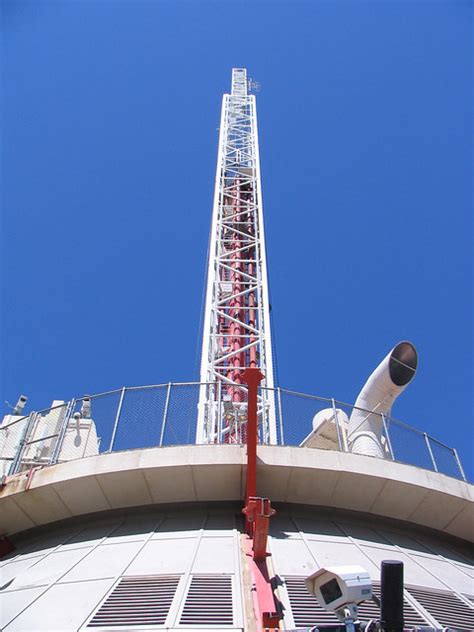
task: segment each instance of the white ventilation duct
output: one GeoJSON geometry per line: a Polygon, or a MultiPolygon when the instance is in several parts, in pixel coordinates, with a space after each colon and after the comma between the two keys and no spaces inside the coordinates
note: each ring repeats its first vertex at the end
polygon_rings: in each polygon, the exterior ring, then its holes
{"type": "Polygon", "coordinates": [[[396,345],[378,366],[368,379],[361,391],[355,403],[355,407],[349,420],[348,435],[349,448],[351,452],[383,458],[387,455],[382,441],[383,427],[381,415],[388,415],[395,400],[412,380],[416,371],[418,359],[415,347],[410,342],[404,341],[396,345]]]}

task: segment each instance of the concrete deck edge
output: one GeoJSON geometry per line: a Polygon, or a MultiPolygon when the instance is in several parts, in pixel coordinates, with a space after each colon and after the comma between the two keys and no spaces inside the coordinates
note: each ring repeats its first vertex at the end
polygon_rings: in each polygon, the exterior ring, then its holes
{"type": "MultiPolygon", "coordinates": [[[[11,534],[66,518],[111,509],[176,502],[233,501],[242,499],[245,479],[246,449],[240,446],[192,445],[132,450],[90,457],[48,467],[10,477],[0,493],[0,534],[11,534]]],[[[429,527],[466,540],[474,541],[474,486],[455,479],[415,467],[359,455],[306,448],[279,446],[258,446],[258,493],[276,502],[297,503],[348,509],[409,522],[429,527]]]]}

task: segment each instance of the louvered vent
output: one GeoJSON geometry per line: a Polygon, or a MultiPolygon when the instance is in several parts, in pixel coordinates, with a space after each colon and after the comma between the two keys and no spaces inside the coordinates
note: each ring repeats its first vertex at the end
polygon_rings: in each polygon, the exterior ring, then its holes
{"type": "Polygon", "coordinates": [[[329,624],[338,623],[339,621],[333,613],[325,611],[319,604],[314,596],[307,591],[304,577],[285,577],[285,582],[292,612],[295,626],[304,628],[314,626],[320,624],[329,624]]]}
{"type": "Polygon", "coordinates": [[[132,576],[121,579],[88,624],[88,627],[134,626],[143,625],[164,625],[180,579],[179,575],[167,576],[159,575],[149,576],[132,576]]]}
{"type": "MultiPolygon", "coordinates": [[[[304,577],[286,577],[285,580],[289,599],[293,615],[295,626],[300,627],[310,627],[319,624],[327,624],[337,623],[338,620],[335,615],[324,610],[313,595],[309,594],[306,588],[304,577]]],[[[411,605],[405,599],[404,604],[404,611],[405,629],[419,625],[427,625],[428,623],[421,615],[417,613],[411,605]]],[[[359,616],[362,621],[367,621],[371,619],[380,619],[380,613],[379,608],[374,601],[365,601],[359,605],[358,612],[359,616]]],[[[380,600],[380,584],[377,582],[373,582],[373,592],[380,600]]]]}
{"type": "MultiPolygon", "coordinates": [[[[404,622],[404,629],[405,629],[417,626],[429,625],[425,618],[415,610],[409,602],[404,598],[403,610],[404,622]]],[[[371,619],[380,619],[380,610],[374,601],[365,601],[360,604],[358,610],[359,616],[363,621],[367,621],[371,619]]],[[[381,592],[380,583],[373,581],[373,593],[381,600],[381,592]]]]}
{"type": "Polygon", "coordinates": [[[233,619],[233,603],[232,580],[231,576],[221,575],[193,575],[191,581],[180,620],[180,625],[211,625],[232,626],[234,622],[233,619]]]}
{"type": "Polygon", "coordinates": [[[474,610],[462,601],[453,593],[429,590],[416,587],[409,587],[408,591],[441,625],[453,628],[453,629],[471,632],[474,628],[474,610]]]}

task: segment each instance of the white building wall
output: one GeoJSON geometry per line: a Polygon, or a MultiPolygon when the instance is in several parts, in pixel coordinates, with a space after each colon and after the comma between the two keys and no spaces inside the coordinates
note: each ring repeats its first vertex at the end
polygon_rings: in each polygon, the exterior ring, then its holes
{"type": "MultiPolygon", "coordinates": [[[[53,525],[20,541],[19,547],[8,559],[0,560],[0,628],[6,632],[74,632],[109,628],[87,628],[88,622],[122,578],[155,575],[179,575],[179,584],[165,624],[169,629],[188,630],[180,621],[192,576],[228,576],[232,579],[233,601],[233,624],[212,629],[244,630],[243,591],[251,596],[251,586],[242,587],[240,529],[242,525],[240,503],[232,504],[164,509],[133,510],[94,519],[83,518],[59,527],[53,525]]],[[[474,595],[473,557],[463,542],[413,525],[392,522],[351,512],[310,507],[282,505],[271,522],[269,545],[274,573],[281,581],[278,595],[285,609],[285,624],[288,630],[295,627],[285,581],[287,577],[305,577],[324,565],[359,564],[366,568],[374,581],[380,580],[380,562],[385,559],[399,559],[405,563],[405,585],[455,593],[468,604],[465,595],[474,595]]],[[[148,626],[152,631],[164,626],[148,626]]],[[[204,623],[199,629],[210,629],[204,623]]],[[[474,603],[472,611],[474,630],[474,603]]]]}
{"type": "Polygon", "coordinates": [[[226,575],[232,578],[234,610],[233,614],[234,626],[225,626],[225,630],[243,630],[243,619],[240,580],[240,544],[233,510],[223,511],[190,510],[192,511],[164,514],[158,511],[101,520],[96,523],[68,527],[54,531],[35,542],[27,542],[7,560],[0,561],[0,628],[6,632],[70,632],[85,629],[91,616],[121,577],[170,574],[181,576],[177,592],[166,625],[183,630],[179,620],[191,579],[195,575],[226,575]]]}

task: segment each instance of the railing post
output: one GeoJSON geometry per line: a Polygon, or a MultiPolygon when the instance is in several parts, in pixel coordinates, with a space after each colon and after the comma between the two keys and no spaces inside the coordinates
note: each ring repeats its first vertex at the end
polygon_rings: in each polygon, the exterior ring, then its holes
{"type": "Polygon", "coordinates": [[[164,411],[163,415],[162,426],[159,445],[161,447],[163,444],[165,430],[168,413],[169,404],[172,384],[173,383],[169,382],[167,387],[167,391],[164,411]]]}
{"type": "Polygon", "coordinates": [[[282,411],[281,391],[281,387],[277,387],[277,394],[278,410],[279,414],[280,430],[280,444],[285,446],[284,441],[284,429],[282,411]]]}
{"type": "Polygon", "coordinates": [[[222,387],[222,383],[219,379],[217,382],[217,412],[216,410],[217,417],[216,421],[217,439],[217,443],[220,444],[221,442],[222,423],[221,410],[222,387]]]}
{"type": "Polygon", "coordinates": [[[115,439],[121,414],[123,405],[124,398],[126,390],[126,387],[122,387],[119,402],[115,419],[113,428],[110,442],[108,452],[112,452],[115,439]]]}
{"type": "Polygon", "coordinates": [[[438,472],[438,470],[434,456],[432,450],[429,440],[429,438],[426,432],[424,432],[423,435],[424,436],[426,445],[430,455],[433,466],[435,472],[438,472]]]}
{"type": "Polygon", "coordinates": [[[385,415],[381,413],[382,422],[385,435],[389,451],[392,461],[395,461],[395,459],[391,442],[386,421],[385,415]]]}
{"type": "Polygon", "coordinates": [[[343,439],[343,433],[338,416],[335,400],[334,398],[331,398],[333,413],[338,441],[339,450],[345,452],[347,451],[345,443],[343,439]]]}
{"type": "Polygon", "coordinates": [[[10,466],[8,474],[11,475],[16,474],[20,466],[26,444],[32,428],[36,420],[37,414],[36,412],[31,412],[28,417],[22,436],[19,442],[17,451],[15,456],[10,466]]]}
{"type": "Polygon", "coordinates": [[[63,444],[67,429],[75,404],[76,399],[71,399],[67,404],[63,420],[52,455],[50,460],[50,464],[54,464],[58,461],[61,448],[63,444]]]}
{"type": "Polygon", "coordinates": [[[454,448],[452,449],[457,465],[459,470],[463,481],[467,483],[467,479],[463,468],[459,457],[456,449],[454,448]]]}

